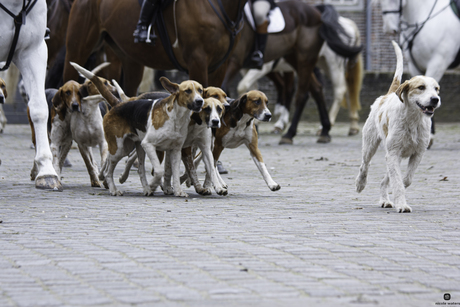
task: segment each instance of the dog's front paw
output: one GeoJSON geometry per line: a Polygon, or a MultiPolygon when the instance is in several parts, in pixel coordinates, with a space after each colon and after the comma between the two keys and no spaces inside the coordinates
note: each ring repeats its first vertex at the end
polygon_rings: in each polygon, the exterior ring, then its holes
{"type": "Polygon", "coordinates": [[[400,213],[411,213],[412,211],[411,207],[406,204],[403,205],[395,206],[397,212],[400,213]]]}
{"type": "Polygon", "coordinates": [[[154,191],[150,189],[152,188],[149,187],[145,187],[143,190],[144,196],[152,196],[154,195],[154,191]]]}
{"type": "Polygon", "coordinates": [[[276,191],[280,190],[281,186],[278,184],[274,185],[270,185],[269,187],[271,191],[276,191]]]}
{"type": "Polygon", "coordinates": [[[181,190],[181,191],[174,192],[174,195],[177,197],[188,197],[188,194],[181,190]]]}
{"type": "Polygon", "coordinates": [[[91,180],[91,187],[101,187],[101,188],[103,187],[101,183],[97,180],[91,180]]]}
{"type": "Polygon", "coordinates": [[[394,206],[394,205],[391,201],[387,200],[381,200],[380,202],[380,206],[383,208],[393,208],[394,206]]]}
{"type": "Polygon", "coordinates": [[[195,187],[195,190],[198,194],[203,195],[211,195],[212,193],[211,189],[209,188],[199,187],[195,187]]]}
{"type": "Polygon", "coordinates": [[[174,190],[172,186],[161,186],[161,188],[163,191],[165,195],[170,195],[174,194],[174,190]]]}
{"type": "Polygon", "coordinates": [[[215,189],[217,194],[219,195],[226,196],[228,194],[228,190],[225,188],[217,188],[215,189]]]}
{"type": "Polygon", "coordinates": [[[123,192],[119,190],[114,190],[116,191],[112,191],[110,192],[112,196],[123,196],[123,192]]]}

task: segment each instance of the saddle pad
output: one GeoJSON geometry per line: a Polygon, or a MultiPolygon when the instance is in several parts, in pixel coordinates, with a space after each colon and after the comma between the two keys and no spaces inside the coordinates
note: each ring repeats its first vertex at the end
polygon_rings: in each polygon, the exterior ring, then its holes
{"type": "MultiPolygon", "coordinates": [[[[268,33],[274,33],[281,32],[285,27],[285,22],[284,17],[279,7],[275,7],[274,9],[270,10],[268,18],[269,18],[268,33]]],[[[253,29],[255,30],[255,24],[251,9],[249,3],[246,3],[245,8],[244,6],[244,11],[248,21],[252,28],[253,29]]]]}

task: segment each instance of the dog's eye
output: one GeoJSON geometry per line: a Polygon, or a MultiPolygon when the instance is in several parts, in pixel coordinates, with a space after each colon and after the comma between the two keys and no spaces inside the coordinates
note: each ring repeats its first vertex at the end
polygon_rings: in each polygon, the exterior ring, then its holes
{"type": "Polygon", "coordinates": [[[261,104],[261,100],[259,99],[258,99],[253,102],[257,105],[260,105],[261,104]]]}
{"type": "Polygon", "coordinates": [[[107,80],[106,82],[105,80],[104,85],[106,85],[107,87],[108,84],[107,80]]]}
{"type": "Polygon", "coordinates": [[[215,95],[214,95],[211,97],[218,99],[219,98],[217,94],[215,95]]]}
{"type": "Polygon", "coordinates": [[[210,114],[211,113],[211,109],[209,106],[203,109],[205,112],[205,113],[210,114]]]}
{"type": "Polygon", "coordinates": [[[203,90],[202,89],[198,89],[198,91],[201,95],[203,92],[203,90]]]}
{"type": "Polygon", "coordinates": [[[426,87],[423,85],[422,85],[417,88],[420,90],[425,90],[426,87]]]}
{"type": "Polygon", "coordinates": [[[219,105],[216,109],[219,114],[222,112],[222,109],[219,105]]]}
{"type": "Polygon", "coordinates": [[[188,89],[184,91],[186,92],[184,93],[191,94],[192,92],[192,90],[188,89]]]}
{"type": "Polygon", "coordinates": [[[72,95],[71,94],[71,91],[69,90],[68,90],[64,93],[68,96],[72,95]]]}

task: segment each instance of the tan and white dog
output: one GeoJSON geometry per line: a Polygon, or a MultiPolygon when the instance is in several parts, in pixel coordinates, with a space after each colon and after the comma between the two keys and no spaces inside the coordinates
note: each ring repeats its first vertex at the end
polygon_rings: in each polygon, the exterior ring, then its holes
{"type": "MultiPolygon", "coordinates": [[[[185,197],[189,196],[182,189],[180,183],[180,174],[181,150],[187,137],[192,112],[200,112],[202,108],[204,101],[202,97],[203,93],[203,88],[201,84],[195,81],[185,81],[180,84],[173,83],[163,76],[160,81],[165,89],[172,95],[154,104],[153,109],[149,118],[146,134],[141,143],[152,164],[154,172],[150,188],[153,193],[160,184],[164,173],[161,167],[156,151],[164,151],[166,155],[165,165],[170,163],[171,172],[174,192],[175,196],[185,197]]],[[[141,158],[138,151],[139,163],[141,158]]]]}
{"type": "MultiPolygon", "coordinates": [[[[260,151],[258,147],[258,134],[254,123],[254,119],[262,121],[269,121],[272,116],[267,106],[268,99],[264,93],[260,91],[254,90],[248,92],[230,103],[229,107],[225,111],[223,119],[223,124],[220,128],[215,129],[214,138],[213,154],[214,160],[214,166],[217,167],[217,162],[224,148],[236,148],[243,144],[247,146],[249,150],[254,162],[262,175],[267,185],[272,191],[276,191],[280,189],[280,185],[275,182],[270,175],[267,169],[260,151]]],[[[218,172],[216,171],[218,177],[223,187],[227,189],[227,186],[218,172]]],[[[209,186],[211,178],[207,174],[204,187],[209,186]]]]}
{"type": "MultiPolygon", "coordinates": [[[[221,101],[215,98],[204,98],[204,103],[201,112],[192,114],[192,119],[189,125],[187,134],[182,151],[182,160],[185,166],[186,172],[191,181],[191,184],[195,187],[195,191],[202,195],[211,195],[211,187],[213,187],[218,195],[227,195],[227,189],[223,187],[218,179],[212,156],[211,146],[212,144],[212,129],[221,128],[221,120],[225,107],[221,101]],[[205,165],[206,173],[209,173],[211,186],[203,187],[199,181],[193,161],[192,147],[196,147],[200,149],[202,154],[205,165]]],[[[173,190],[171,186],[171,173],[168,158],[166,154],[165,167],[165,176],[163,186],[163,190],[165,194],[172,194],[173,190]]]]}
{"type": "Polygon", "coordinates": [[[380,186],[380,207],[389,208],[394,207],[397,212],[412,212],[411,207],[406,203],[405,190],[411,184],[415,172],[429,143],[431,120],[435,110],[441,103],[439,95],[439,85],[433,78],[424,76],[416,76],[401,84],[401,79],[403,72],[403,55],[398,45],[393,40],[397,61],[397,65],[393,81],[387,94],[378,98],[373,104],[368,118],[364,126],[363,132],[362,162],[356,181],[356,192],[361,192],[366,186],[369,165],[380,143],[383,143],[386,153],[387,172],[380,186]],[[400,166],[402,158],[409,158],[407,173],[403,179],[400,166]],[[388,190],[390,182],[393,189],[394,203],[389,200],[388,190]]]}

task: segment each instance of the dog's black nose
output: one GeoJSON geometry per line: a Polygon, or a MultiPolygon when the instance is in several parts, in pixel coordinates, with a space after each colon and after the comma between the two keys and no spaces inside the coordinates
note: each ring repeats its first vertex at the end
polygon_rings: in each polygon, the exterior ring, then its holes
{"type": "Polygon", "coordinates": [[[197,106],[202,107],[204,103],[204,100],[202,99],[196,99],[195,102],[197,106]]]}
{"type": "Polygon", "coordinates": [[[218,127],[220,122],[218,119],[213,119],[211,122],[213,127],[218,127]]]}
{"type": "Polygon", "coordinates": [[[0,104],[4,104],[5,102],[5,98],[2,94],[0,97],[0,104]]]}
{"type": "Polygon", "coordinates": [[[439,99],[438,97],[431,97],[430,102],[430,106],[436,107],[438,105],[439,99]]]}
{"type": "Polygon", "coordinates": [[[270,120],[272,116],[272,114],[270,113],[266,113],[264,116],[264,121],[270,121],[270,120]]]}
{"type": "Polygon", "coordinates": [[[79,110],[79,106],[78,103],[73,103],[72,106],[72,110],[74,111],[78,111],[79,110]]]}

